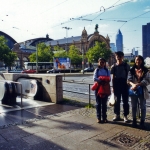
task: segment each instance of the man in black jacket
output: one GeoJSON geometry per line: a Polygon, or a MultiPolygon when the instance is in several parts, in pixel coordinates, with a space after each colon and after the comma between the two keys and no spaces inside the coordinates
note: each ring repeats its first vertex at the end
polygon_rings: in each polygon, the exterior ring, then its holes
{"type": "Polygon", "coordinates": [[[116,102],[114,106],[114,111],[115,115],[113,119],[113,121],[119,121],[120,119],[120,106],[121,98],[122,96],[123,105],[124,113],[123,111],[124,118],[124,122],[128,122],[128,120],[127,116],[129,113],[129,109],[128,98],[129,100],[128,91],[127,78],[128,72],[130,68],[130,67],[127,63],[123,62],[124,54],[123,52],[119,51],[115,53],[115,57],[117,62],[113,65],[112,64],[111,70],[112,78],[113,90],[114,94],[117,98],[116,102]]]}

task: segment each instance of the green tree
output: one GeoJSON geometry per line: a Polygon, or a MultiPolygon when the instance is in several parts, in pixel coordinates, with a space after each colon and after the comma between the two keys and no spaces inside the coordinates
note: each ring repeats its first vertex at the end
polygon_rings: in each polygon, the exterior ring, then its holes
{"type": "Polygon", "coordinates": [[[95,45],[95,46],[90,48],[86,54],[86,56],[88,60],[89,63],[92,63],[96,61],[96,63],[98,59],[101,58],[106,58],[104,59],[108,60],[112,53],[112,51],[111,50],[107,48],[106,44],[103,42],[97,42],[96,40],[95,45]]]}
{"type": "Polygon", "coordinates": [[[12,51],[11,50],[7,45],[7,43],[6,45],[7,41],[4,36],[0,36],[0,61],[4,62],[6,66],[11,67],[14,63],[17,57],[17,54],[12,51]]]}
{"type": "MultiPolygon", "coordinates": [[[[67,52],[64,50],[62,48],[58,50],[58,49],[56,51],[54,51],[54,57],[64,57],[64,58],[67,58],[68,57],[67,52]]],[[[58,47],[57,47],[58,48],[58,47]]]]}
{"type": "MultiPolygon", "coordinates": [[[[53,58],[54,54],[50,47],[51,46],[48,46],[44,43],[40,43],[37,45],[38,49],[38,62],[48,62],[53,61],[53,58]]],[[[36,53],[37,52],[33,53],[29,56],[30,62],[36,62],[36,53]]]]}
{"type": "Polygon", "coordinates": [[[61,46],[60,48],[57,44],[57,46],[54,46],[54,51],[60,51],[64,50],[61,46]]]}
{"type": "Polygon", "coordinates": [[[82,62],[82,56],[81,56],[79,51],[77,47],[75,45],[71,45],[69,48],[68,56],[71,60],[71,64],[75,65],[83,63],[82,62]]]}
{"type": "Polygon", "coordinates": [[[134,64],[135,60],[133,59],[129,62],[133,62],[134,64]]]}

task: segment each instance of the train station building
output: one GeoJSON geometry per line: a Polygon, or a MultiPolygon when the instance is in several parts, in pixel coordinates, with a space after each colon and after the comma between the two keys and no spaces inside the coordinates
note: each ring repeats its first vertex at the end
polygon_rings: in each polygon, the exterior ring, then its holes
{"type": "MultiPolygon", "coordinates": [[[[52,50],[54,47],[54,46],[58,46],[66,50],[69,50],[69,46],[74,45],[76,46],[83,55],[87,52],[89,48],[93,47],[95,45],[95,41],[102,42],[106,43],[107,48],[109,49],[110,47],[110,40],[108,36],[108,35],[105,37],[99,33],[98,28],[98,26],[95,26],[95,30],[93,34],[88,35],[87,31],[86,30],[84,26],[81,36],[74,36],[66,38],[54,40],[50,38],[49,37],[48,33],[45,38],[38,38],[32,39],[19,43],[18,43],[10,36],[2,32],[0,32],[0,35],[3,35],[6,39],[12,43],[11,46],[8,45],[12,51],[16,52],[18,57],[17,58],[16,63],[15,61],[16,66],[23,67],[24,62],[28,62],[29,61],[29,57],[32,53],[36,52],[36,44],[39,43],[43,42],[47,45],[51,46],[52,50]]],[[[109,60],[108,62],[110,65],[115,61],[113,55],[109,60]]],[[[83,62],[86,63],[88,62],[83,62]]]]}

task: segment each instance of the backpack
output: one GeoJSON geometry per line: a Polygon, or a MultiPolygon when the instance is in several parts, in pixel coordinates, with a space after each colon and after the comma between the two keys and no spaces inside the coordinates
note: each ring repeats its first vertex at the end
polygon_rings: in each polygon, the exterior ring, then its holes
{"type": "MultiPolygon", "coordinates": [[[[99,69],[98,67],[96,71],[97,76],[98,78],[98,73],[99,69]]],[[[108,69],[107,68],[103,68],[106,70],[107,74],[108,77],[108,69]]]]}

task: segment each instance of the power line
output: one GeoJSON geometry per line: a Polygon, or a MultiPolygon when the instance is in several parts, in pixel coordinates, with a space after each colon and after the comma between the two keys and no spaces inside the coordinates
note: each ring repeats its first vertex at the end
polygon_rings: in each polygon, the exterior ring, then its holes
{"type": "MultiPolygon", "coordinates": [[[[69,21],[64,22],[60,24],[52,27],[53,28],[61,25],[75,20],[88,21],[92,22],[93,20],[96,19],[97,17],[94,18],[94,19],[91,19],[91,20],[90,19],[84,19],[85,17],[95,14],[95,13],[99,13],[101,10],[102,7],[104,9],[104,12],[103,13],[107,10],[130,2],[134,0],[130,0],[126,2],[114,6],[113,4],[113,5],[105,9],[103,6],[100,7],[100,11],[88,14],[83,16],[77,17],[76,18],[70,18],[70,20],[69,21]],[[83,19],[84,19],[84,20],[83,19]]],[[[115,4],[120,1],[120,0],[117,1],[115,4]]],[[[102,13],[101,14],[102,14],[102,13]]]]}
{"type": "Polygon", "coordinates": [[[66,2],[66,1],[70,1],[68,0],[66,0],[62,2],[46,10],[34,16],[33,17],[37,16],[38,15],[40,15],[50,10],[51,9],[52,9],[66,2]]]}
{"type": "MultiPolygon", "coordinates": [[[[105,12],[105,9],[102,5],[100,8],[100,12],[102,7],[104,10],[101,14],[98,15],[94,18],[92,19],[94,20],[98,17],[105,12]]],[[[110,8],[114,5],[120,1],[121,0],[119,0],[114,4],[113,4],[110,8]]]]}
{"type": "Polygon", "coordinates": [[[108,19],[110,20],[106,19],[99,19],[102,20],[112,21],[119,22],[128,22],[124,20],[112,20],[108,19]]]}
{"type": "Polygon", "coordinates": [[[150,12],[150,11],[148,11],[144,13],[132,18],[123,24],[119,29],[123,27],[126,23],[139,17],[145,14],[150,12]]]}
{"type": "MultiPolygon", "coordinates": [[[[120,1],[121,0],[119,0],[111,6],[105,9],[103,6],[100,6],[104,8],[104,12],[103,12],[97,16],[93,19],[91,20],[94,20],[102,14],[107,10],[112,8],[115,7],[122,5],[126,3],[128,3],[132,1],[134,0],[131,0],[117,5],[114,5],[120,1]]],[[[101,12],[101,9],[100,10],[101,12]]]]}

